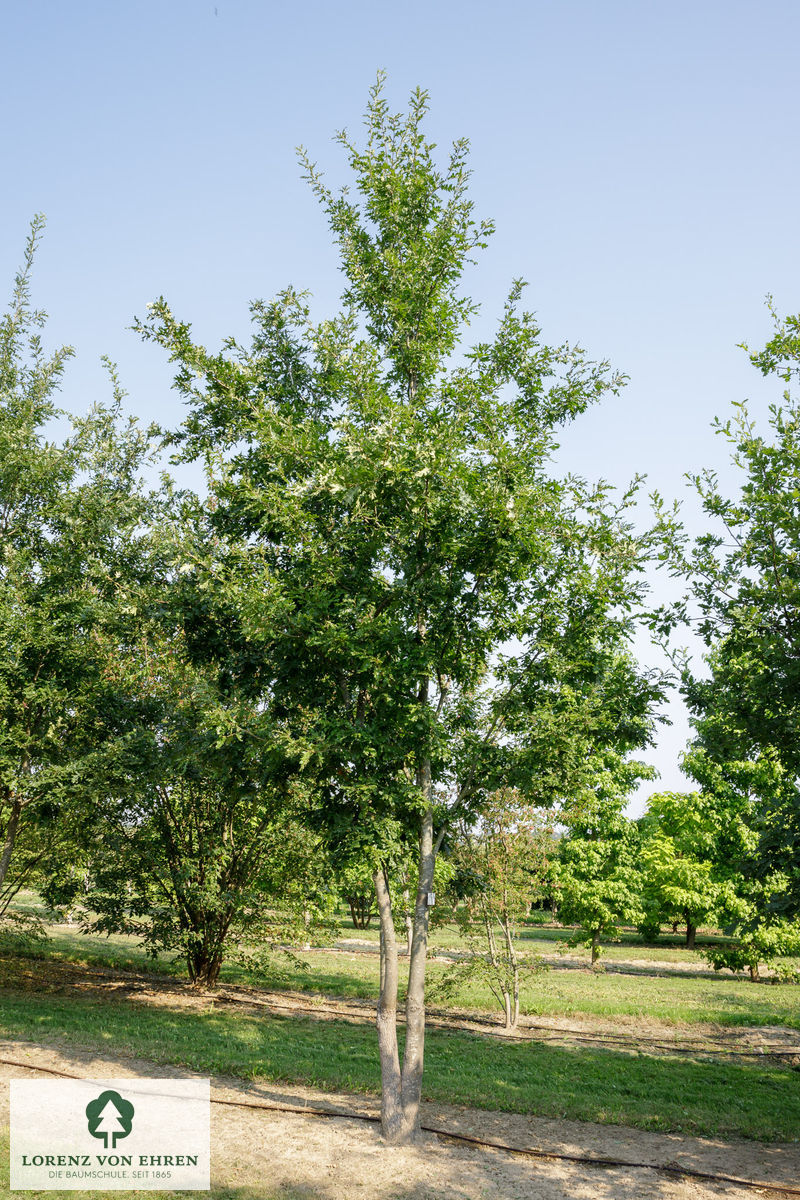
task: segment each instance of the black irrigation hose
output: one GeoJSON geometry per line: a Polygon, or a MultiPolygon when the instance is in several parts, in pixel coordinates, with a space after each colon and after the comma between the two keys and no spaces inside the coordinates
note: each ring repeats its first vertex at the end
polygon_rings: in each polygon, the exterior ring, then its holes
{"type": "MultiPolygon", "coordinates": [[[[552,1160],[604,1168],[629,1168],[650,1170],[675,1176],[692,1178],[715,1183],[726,1183],[741,1187],[800,1197],[800,1188],[731,1176],[699,1171],[686,1167],[596,1156],[575,1155],[514,1146],[455,1132],[423,1123],[420,1128],[441,1138],[537,1159],[552,1160]]],[[[211,1102],[217,1105],[332,1119],[356,1120],[376,1124],[380,1122],[380,1117],[371,1114],[268,1103],[258,1103],[212,1098],[211,1102]]],[[[56,1069],[0,1058],[2,1064],[73,1079],[82,1077],[56,1069]]]]}

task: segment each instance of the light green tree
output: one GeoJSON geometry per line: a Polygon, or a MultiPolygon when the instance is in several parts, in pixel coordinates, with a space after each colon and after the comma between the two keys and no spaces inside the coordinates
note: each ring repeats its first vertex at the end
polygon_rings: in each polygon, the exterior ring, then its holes
{"type": "Polygon", "coordinates": [[[716,870],[716,852],[720,834],[718,813],[710,799],[697,793],[662,792],[650,796],[646,816],[639,822],[642,836],[641,857],[643,902],[647,923],[655,928],[661,923],[681,920],[686,927],[686,945],[693,950],[698,924],[714,918],[721,898],[722,880],[716,870]]]}
{"type": "Polygon", "coordinates": [[[558,859],[554,871],[554,889],[558,902],[559,917],[565,923],[579,926],[569,941],[574,945],[590,946],[592,968],[596,966],[602,951],[601,939],[615,936],[621,923],[638,924],[643,917],[640,874],[637,869],[638,833],[634,822],[624,815],[626,797],[634,777],[629,767],[607,761],[606,782],[571,802],[562,814],[567,833],[560,839],[558,859]]]}

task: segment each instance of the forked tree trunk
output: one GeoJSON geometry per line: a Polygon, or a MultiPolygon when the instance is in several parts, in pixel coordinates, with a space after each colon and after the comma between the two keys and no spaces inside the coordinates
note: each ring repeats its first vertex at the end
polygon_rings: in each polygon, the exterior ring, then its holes
{"type": "Polygon", "coordinates": [[[356,893],[345,897],[349,907],[353,924],[356,929],[368,929],[373,915],[371,895],[356,893]]]}
{"type": "Polygon", "coordinates": [[[191,982],[203,987],[211,988],[215,986],[218,979],[222,963],[222,952],[213,953],[203,946],[187,952],[187,966],[191,982]]]}
{"type": "Polygon", "coordinates": [[[419,848],[418,884],[414,912],[406,1007],[406,1034],[402,1070],[400,1066],[397,1036],[398,949],[387,878],[383,869],[377,870],[374,877],[381,927],[383,954],[382,984],[378,1002],[377,1023],[382,1085],[381,1116],[382,1133],[387,1142],[398,1144],[413,1141],[419,1130],[421,1091],[424,1062],[425,1012],[424,993],[429,920],[428,893],[433,890],[435,851],[433,836],[433,816],[430,804],[431,786],[430,762],[425,760],[418,774],[418,783],[427,803],[421,821],[419,848]]]}

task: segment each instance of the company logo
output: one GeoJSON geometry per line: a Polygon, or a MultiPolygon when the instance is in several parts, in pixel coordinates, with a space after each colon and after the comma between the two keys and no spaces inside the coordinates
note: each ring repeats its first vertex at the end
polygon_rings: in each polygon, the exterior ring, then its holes
{"type": "Polygon", "coordinates": [[[10,1190],[46,1195],[48,1190],[112,1196],[115,1191],[149,1190],[171,1195],[190,1190],[208,1191],[210,1184],[210,1088],[208,1079],[132,1077],[121,1078],[10,1080],[10,1190]]]}
{"type": "Polygon", "coordinates": [[[118,1140],[126,1137],[130,1134],[135,1110],[132,1103],[120,1096],[118,1092],[111,1090],[106,1090],[88,1104],[85,1111],[89,1131],[92,1136],[103,1140],[105,1149],[114,1149],[118,1140]]]}

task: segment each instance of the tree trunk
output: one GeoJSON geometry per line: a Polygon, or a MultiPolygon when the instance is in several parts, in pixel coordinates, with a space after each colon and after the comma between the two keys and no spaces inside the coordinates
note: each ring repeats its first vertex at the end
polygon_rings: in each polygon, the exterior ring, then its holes
{"type": "Polygon", "coordinates": [[[760,982],[759,967],[758,961],[754,963],[750,963],[749,966],[750,978],[752,982],[760,982]]]}
{"type": "Polygon", "coordinates": [[[380,866],[375,872],[374,878],[380,923],[381,943],[381,983],[377,1011],[377,1027],[382,1081],[381,1104],[381,1129],[386,1142],[395,1143],[403,1140],[402,1082],[400,1069],[397,1032],[398,953],[387,877],[380,866]]]}
{"type": "Polygon", "coordinates": [[[433,812],[430,804],[431,790],[431,760],[425,759],[420,770],[418,781],[427,805],[422,816],[420,836],[418,886],[414,914],[414,924],[406,1005],[406,1034],[402,1073],[403,1141],[413,1140],[418,1132],[424,1057],[425,1023],[425,999],[424,995],[429,921],[428,893],[433,891],[435,854],[433,835],[433,812]]]}
{"type": "Polygon", "coordinates": [[[410,961],[413,942],[413,933],[414,925],[412,915],[410,909],[410,897],[407,889],[403,894],[405,909],[406,945],[406,953],[410,961]]]}
{"type": "Polygon", "coordinates": [[[190,979],[194,983],[204,987],[214,987],[218,979],[222,963],[222,955],[221,950],[211,952],[204,944],[188,949],[187,954],[187,963],[190,979]]]}
{"type": "Polygon", "coordinates": [[[354,928],[364,930],[368,929],[372,918],[371,896],[355,893],[345,897],[349,907],[354,928]]]}
{"type": "Polygon", "coordinates": [[[506,1029],[515,1028],[518,1022],[520,1005],[519,992],[519,965],[515,948],[513,942],[510,918],[506,909],[503,914],[501,921],[504,933],[506,948],[506,957],[511,970],[513,993],[513,1010],[510,1003],[511,996],[506,997],[506,1029]]]}
{"type": "MultiPolygon", "coordinates": [[[[429,918],[428,895],[433,889],[435,855],[432,808],[429,803],[423,814],[421,823],[418,879],[406,1005],[406,1034],[402,1070],[399,1061],[397,1033],[398,949],[387,877],[383,869],[376,870],[374,877],[380,922],[382,955],[381,985],[377,1015],[377,1024],[382,1083],[381,1126],[384,1139],[391,1144],[403,1144],[414,1140],[419,1130],[421,1091],[424,1060],[425,1015],[424,992],[429,918]]],[[[420,784],[426,800],[430,799],[430,764],[427,760],[420,772],[420,784]]]]}
{"type": "Polygon", "coordinates": [[[2,888],[8,871],[12,854],[16,840],[23,804],[22,800],[15,798],[11,807],[11,811],[5,832],[2,853],[0,857],[0,888],[2,888]]]}
{"type": "Polygon", "coordinates": [[[591,955],[591,966],[594,968],[600,956],[600,930],[592,930],[591,955]]]}
{"type": "Polygon", "coordinates": [[[686,940],[685,942],[686,948],[694,950],[695,946],[696,928],[688,914],[686,914],[686,940]]]}

